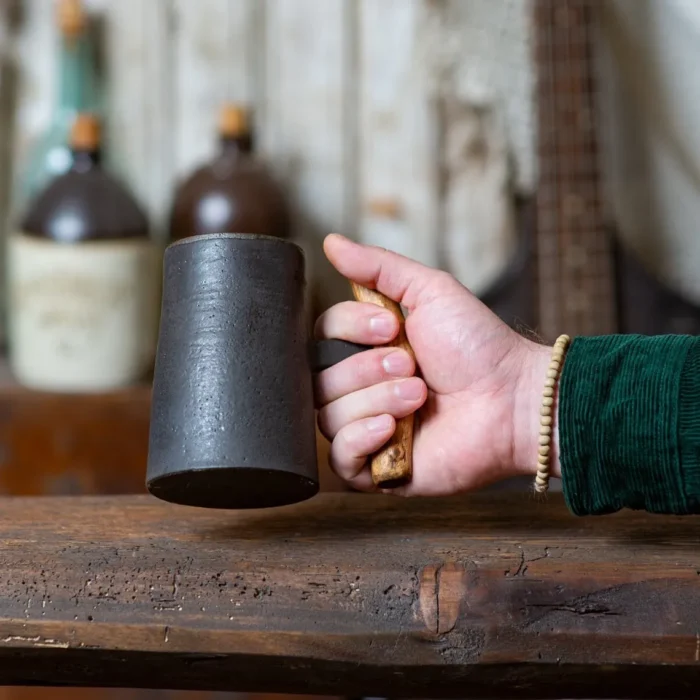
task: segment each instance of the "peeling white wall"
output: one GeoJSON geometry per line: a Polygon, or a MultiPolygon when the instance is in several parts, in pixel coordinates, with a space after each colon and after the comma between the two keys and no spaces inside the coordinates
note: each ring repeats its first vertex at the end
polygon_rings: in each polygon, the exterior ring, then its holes
{"type": "Polygon", "coordinates": [[[605,122],[603,156],[613,214],[624,242],[663,283],[696,303],[700,303],[700,86],[700,3],[694,0],[605,0],[601,26],[601,87],[603,91],[602,114],[605,122]]]}
{"type": "MultiPolygon", "coordinates": [[[[512,209],[511,192],[533,193],[536,178],[533,104],[534,74],[530,44],[530,0],[85,0],[104,26],[111,163],[134,188],[161,232],[175,180],[211,154],[215,146],[215,110],[223,99],[245,99],[253,104],[262,151],[286,182],[299,212],[297,230],[308,250],[317,251],[312,264],[323,299],[330,302],[349,292],[318,256],[322,236],[334,230],[403,252],[430,265],[442,264],[477,292],[489,286],[514,254],[517,238],[512,209]]],[[[18,0],[24,4],[25,24],[13,37],[21,65],[20,99],[14,107],[16,167],[50,117],[55,92],[57,36],[54,27],[54,0],[18,0]]]]}

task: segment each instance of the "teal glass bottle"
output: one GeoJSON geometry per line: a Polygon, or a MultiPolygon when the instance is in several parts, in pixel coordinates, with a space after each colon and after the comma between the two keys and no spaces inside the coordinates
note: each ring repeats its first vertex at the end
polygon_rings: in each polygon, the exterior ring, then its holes
{"type": "Polygon", "coordinates": [[[98,89],[97,65],[94,44],[87,15],[81,0],[59,0],[57,17],[60,40],[58,67],[57,98],[50,124],[31,149],[18,189],[18,209],[23,212],[31,200],[48,185],[52,179],[67,172],[73,164],[73,156],[69,144],[71,130],[77,115],[86,112],[97,114],[101,113],[98,89]]]}

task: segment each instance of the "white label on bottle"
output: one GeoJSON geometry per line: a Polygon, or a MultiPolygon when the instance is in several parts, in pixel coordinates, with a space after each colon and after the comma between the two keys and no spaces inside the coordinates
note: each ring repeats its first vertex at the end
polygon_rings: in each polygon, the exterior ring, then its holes
{"type": "Polygon", "coordinates": [[[64,244],[22,235],[13,235],[8,242],[9,322],[10,362],[18,381],[31,388],[59,391],[100,391],[127,385],[141,379],[150,368],[155,352],[160,296],[160,258],[158,246],[147,240],[93,241],[74,244],[64,244]]]}

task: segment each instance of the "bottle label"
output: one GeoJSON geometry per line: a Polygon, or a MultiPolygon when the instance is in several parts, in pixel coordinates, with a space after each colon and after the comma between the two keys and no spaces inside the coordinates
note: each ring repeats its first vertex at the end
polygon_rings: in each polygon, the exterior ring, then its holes
{"type": "Polygon", "coordinates": [[[149,369],[154,357],[160,301],[160,252],[156,244],[147,240],[103,241],[63,244],[19,234],[10,237],[8,244],[9,320],[10,361],[14,372],[20,382],[33,388],[60,391],[95,391],[112,389],[138,381],[149,369]]]}

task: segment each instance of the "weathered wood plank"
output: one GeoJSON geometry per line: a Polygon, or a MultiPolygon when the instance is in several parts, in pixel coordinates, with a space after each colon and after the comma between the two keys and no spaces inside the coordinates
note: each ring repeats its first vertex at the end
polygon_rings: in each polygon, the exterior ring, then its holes
{"type": "Polygon", "coordinates": [[[359,235],[363,242],[384,247],[419,260],[428,265],[437,265],[439,257],[437,248],[438,212],[438,159],[435,111],[431,102],[422,68],[421,29],[427,15],[422,0],[360,0],[357,4],[359,16],[358,80],[360,137],[359,142],[359,235]]]}
{"type": "Polygon", "coordinates": [[[481,0],[419,0],[375,3],[368,0],[358,3],[359,21],[360,199],[360,235],[363,240],[396,250],[429,264],[445,268],[478,294],[490,288],[517,251],[514,191],[533,193],[533,67],[529,54],[527,0],[510,0],[496,4],[481,0]]]}
{"type": "Polygon", "coordinates": [[[171,51],[173,19],[170,2],[143,2],[139,0],[120,0],[105,3],[104,17],[108,90],[108,129],[110,164],[128,184],[150,214],[154,236],[162,239],[165,233],[163,226],[173,183],[172,154],[174,150],[173,109],[173,92],[174,74],[171,51]]]}
{"type": "Polygon", "coordinates": [[[195,4],[189,0],[175,0],[175,17],[174,60],[176,87],[174,101],[175,169],[179,177],[187,175],[193,168],[212,157],[217,146],[217,119],[220,108],[225,101],[237,101],[255,108],[259,94],[255,79],[257,62],[263,48],[258,44],[255,29],[256,0],[198,0],[195,4]]]}
{"type": "Polygon", "coordinates": [[[6,499],[0,509],[0,684],[57,684],[210,689],[414,697],[573,698],[695,698],[699,679],[700,599],[697,595],[699,521],[695,518],[658,518],[630,511],[605,518],[577,519],[568,514],[560,497],[540,505],[516,495],[478,495],[459,499],[403,501],[384,496],[323,495],[304,504],[272,511],[222,512],[175,507],[146,497],[6,499]]]}
{"type": "Polygon", "coordinates": [[[700,140],[695,126],[699,116],[697,88],[690,71],[700,29],[700,5],[690,0],[673,0],[662,5],[649,1],[610,0],[600,4],[596,49],[598,61],[596,87],[600,90],[599,131],[602,138],[601,164],[605,169],[606,196],[610,219],[615,221],[616,231],[626,248],[635,255],[657,281],[696,305],[700,305],[700,284],[693,263],[700,255],[699,242],[694,232],[699,209],[700,169],[700,140]]]}
{"type": "Polygon", "coordinates": [[[353,66],[349,56],[354,41],[352,16],[353,0],[267,0],[264,6],[264,38],[265,46],[264,75],[265,91],[262,146],[273,161],[293,200],[296,212],[295,235],[306,251],[314,299],[320,308],[338,300],[350,298],[349,286],[332,268],[321,253],[321,241],[329,232],[338,231],[353,235],[350,217],[354,155],[348,147],[354,125],[347,103],[347,84],[352,81],[353,66]]]}
{"type": "Polygon", "coordinates": [[[512,158],[512,177],[514,188],[521,195],[530,195],[535,191],[537,178],[536,127],[536,69],[533,52],[533,32],[531,16],[532,0],[500,0],[497,4],[487,0],[423,0],[427,10],[421,36],[422,56],[429,86],[432,94],[452,97],[479,107],[487,106],[496,111],[499,122],[506,134],[512,158]]]}
{"type": "Polygon", "coordinates": [[[421,28],[421,58],[428,95],[439,105],[439,145],[435,149],[440,155],[440,236],[433,236],[433,244],[438,250],[438,263],[480,296],[490,289],[516,255],[519,246],[514,197],[516,192],[532,194],[534,187],[533,89],[534,73],[532,58],[529,54],[529,4],[527,0],[504,0],[496,4],[485,0],[426,0],[426,17],[421,28]]]}

